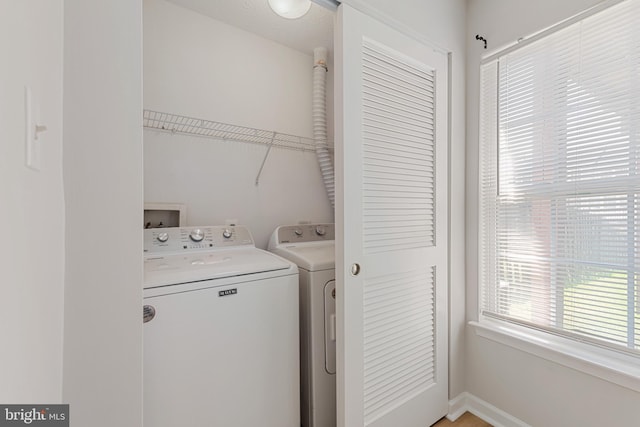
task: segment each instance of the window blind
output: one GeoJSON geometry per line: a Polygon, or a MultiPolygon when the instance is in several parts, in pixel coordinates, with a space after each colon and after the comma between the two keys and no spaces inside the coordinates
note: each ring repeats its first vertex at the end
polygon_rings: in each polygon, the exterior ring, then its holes
{"type": "Polygon", "coordinates": [[[495,57],[481,66],[480,147],[480,277],[483,314],[574,338],[640,354],[640,214],[640,25],[640,0],[626,0],[559,30],[525,46],[495,57]]]}

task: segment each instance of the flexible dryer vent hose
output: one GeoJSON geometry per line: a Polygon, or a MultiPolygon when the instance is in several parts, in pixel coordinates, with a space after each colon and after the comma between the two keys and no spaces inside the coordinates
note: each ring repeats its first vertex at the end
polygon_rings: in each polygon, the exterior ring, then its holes
{"type": "Polygon", "coordinates": [[[327,52],[327,48],[319,47],[314,50],[313,89],[313,102],[312,106],[313,128],[313,135],[315,143],[317,157],[325,187],[332,207],[335,207],[335,193],[334,170],[329,151],[327,136],[326,101],[327,52]]]}

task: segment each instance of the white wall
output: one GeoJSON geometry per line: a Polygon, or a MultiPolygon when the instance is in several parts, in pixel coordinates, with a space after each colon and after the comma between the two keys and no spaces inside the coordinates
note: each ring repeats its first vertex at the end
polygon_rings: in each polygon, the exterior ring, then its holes
{"type": "Polygon", "coordinates": [[[94,1],[80,0],[64,0],[64,181],[66,212],[66,267],[63,400],[70,404],[71,425],[98,427],[140,427],[142,423],[142,232],[142,107],[142,2],[127,0],[94,1]]]}
{"type": "Polygon", "coordinates": [[[372,8],[396,21],[399,25],[419,34],[433,44],[450,52],[451,63],[450,78],[450,159],[450,256],[449,316],[450,320],[449,351],[449,397],[453,398],[465,391],[465,363],[464,359],[465,315],[465,209],[465,65],[466,45],[466,2],[462,0],[406,0],[399,2],[391,2],[384,0],[368,0],[364,2],[357,0],[343,1],[354,6],[363,5],[365,9],[372,8]]]}
{"type": "MultiPolygon", "coordinates": [[[[640,398],[638,393],[477,336],[469,329],[467,340],[467,391],[533,426],[575,426],[636,425],[640,398]]],[[[598,0],[571,0],[564,1],[542,0],[535,2],[524,0],[468,0],[467,133],[467,278],[468,318],[473,321],[478,315],[477,239],[478,195],[477,191],[478,173],[478,133],[479,67],[481,56],[504,45],[515,43],[517,39],[550,26],[598,3],[598,0]],[[488,39],[488,50],[484,50],[481,42],[475,40],[476,33],[488,39]]]]}
{"type": "MultiPolygon", "coordinates": [[[[163,0],[144,0],[144,108],[185,115],[232,124],[308,137],[312,136],[311,106],[313,53],[302,53],[163,0]]],[[[328,201],[314,153],[274,148],[267,159],[258,187],[255,181],[267,147],[144,130],[145,184],[145,202],[181,202],[187,205],[187,223],[193,225],[224,224],[226,219],[236,219],[251,230],[258,247],[266,248],[268,237],[277,225],[302,221],[333,222],[333,213],[328,201]]]]}
{"type": "Polygon", "coordinates": [[[56,403],[62,400],[62,368],[64,281],[64,207],[62,175],[62,66],[63,5],[61,0],[35,0],[31,1],[12,0],[0,2],[0,51],[3,57],[0,73],[0,222],[3,228],[0,249],[0,356],[0,403],[56,403]],[[24,85],[29,85],[40,104],[40,124],[47,125],[47,131],[41,134],[41,170],[37,172],[25,167],[25,118],[24,85]]]}

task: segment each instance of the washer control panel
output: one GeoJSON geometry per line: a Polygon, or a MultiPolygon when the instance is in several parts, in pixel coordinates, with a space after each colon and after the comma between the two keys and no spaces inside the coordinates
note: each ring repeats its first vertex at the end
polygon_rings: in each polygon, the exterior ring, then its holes
{"type": "Polygon", "coordinates": [[[218,248],[222,248],[240,246],[254,246],[254,242],[248,229],[243,226],[203,226],[197,227],[192,227],[158,228],[144,230],[144,254],[151,253],[175,252],[205,250],[213,250],[218,248]]]}
{"type": "Polygon", "coordinates": [[[301,225],[281,226],[277,228],[275,232],[278,244],[289,243],[314,242],[316,241],[335,240],[335,225],[332,223],[328,224],[307,224],[301,225]]]}

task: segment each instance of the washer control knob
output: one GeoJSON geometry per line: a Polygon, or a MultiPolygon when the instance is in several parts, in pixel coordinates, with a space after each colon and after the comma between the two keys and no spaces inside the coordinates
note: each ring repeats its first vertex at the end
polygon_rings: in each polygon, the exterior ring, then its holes
{"type": "Polygon", "coordinates": [[[169,239],[169,234],[166,232],[162,232],[157,235],[157,240],[162,243],[167,242],[169,239]]]}
{"type": "Polygon", "coordinates": [[[316,234],[319,236],[324,236],[326,233],[326,227],[324,226],[317,226],[315,229],[316,234]]]}
{"type": "Polygon", "coordinates": [[[222,234],[225,239],[228,239],[232,237],[232,232],[228,229],[224,229],[222,234]]]}
{"type": "Polygon", "coordinates": [[[300,228],[295,228],[294,231],[295,235],[298,236],[302,236],[303,234],[303,230],[300,228]]]}
{"type": "Polygon", "coordinates": [[[195,229],[190,232],[189,236],[192,241],[198,243],[196,242],[201,242],[204,238],[204,231],[200,229],[195,229]]]}

